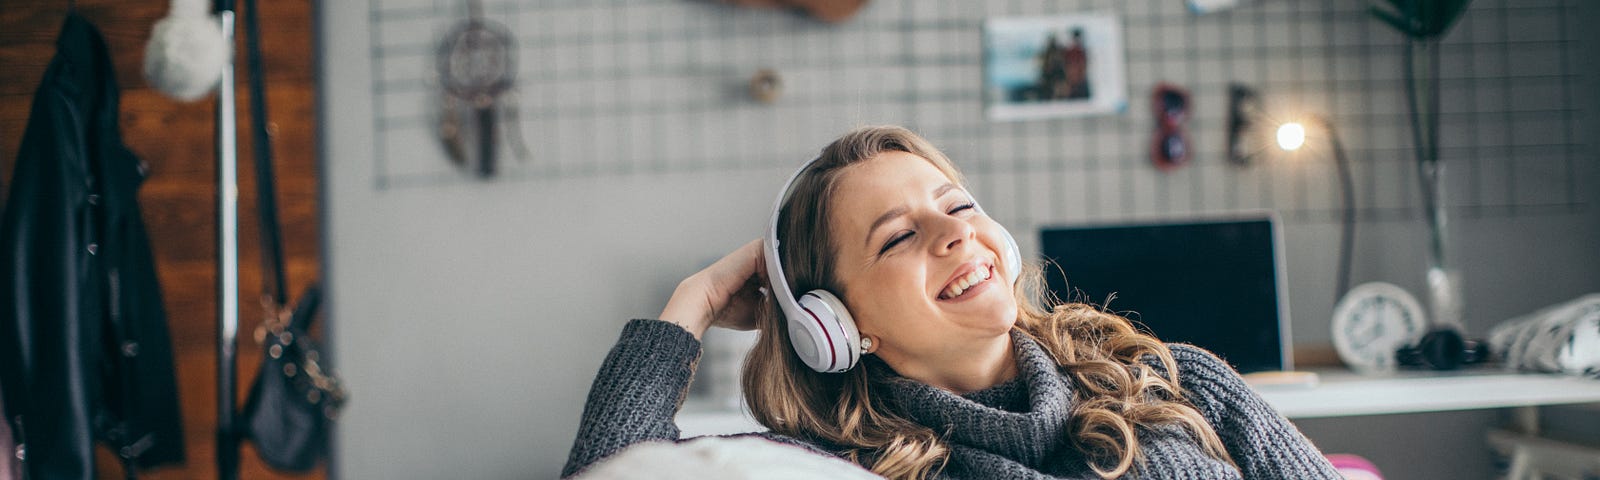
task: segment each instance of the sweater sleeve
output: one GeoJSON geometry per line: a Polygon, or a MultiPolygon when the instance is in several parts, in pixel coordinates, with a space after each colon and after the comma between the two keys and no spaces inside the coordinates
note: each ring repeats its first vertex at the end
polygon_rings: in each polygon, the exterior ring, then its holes
{"type": "Polygon", "coordinates": [[[677,325],[664,321],[635,319],[625,326],[619,340],[604,360],[591,388],[581,419],[577,436],[562,474],[563,478],[572,476],[592,464],[639,442],[657,440],[676,441],[681,433],[673,420],[684,399],[689,382],[699,360],[701,345],[690,333],[677,325]]]}
{"type": "Polygon", "coordinates": [[[1343,478],[1317,448],[1301,432],[1248,385],[1230,366],[1207,351],[1190,345],[1174,344],[1169,346],[1179,369],[1179,379],[1187,397],[1212,426],[1246,479],[1339,479],[1343,478]]]}

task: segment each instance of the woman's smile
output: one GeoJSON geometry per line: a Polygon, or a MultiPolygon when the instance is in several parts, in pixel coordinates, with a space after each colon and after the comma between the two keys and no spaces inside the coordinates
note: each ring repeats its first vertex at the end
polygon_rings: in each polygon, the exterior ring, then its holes
{"type": "Polygon", "coordinates": [[[966,263],[957,271],[941,290],[936,298],[939,302],[954,303],[965,302],[988,290],[994,283],[990,281],[995,275],[992,261],[983,260],[966,263]]]}

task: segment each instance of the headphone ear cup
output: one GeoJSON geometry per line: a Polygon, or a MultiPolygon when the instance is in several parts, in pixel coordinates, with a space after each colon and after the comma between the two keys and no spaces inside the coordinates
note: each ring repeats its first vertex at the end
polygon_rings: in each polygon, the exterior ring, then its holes
{"type": "Polygon", "coordinates": [[[1014,238],[1009,232],[1002,227],[1002,232],[1006,245],[1007,251],[1003,253],[1007,265],[1006,270],[1007,280],[1009,284],[1015,284],[1020,276],[1022,268],[1022,261],[1019,248],[1014,238]]]}
{"type": "MultiPolygon", "coordinates": [[[[1006,251],[1001,253],[1005,267],[1008,284],[1015,284],[1020,275],[1022,268],[1022,261],[1020,253],[1020,249],[1014,237],[1010,234],[1008,230],[1001,226],[1002,235],[1004,240],[1006,251]]],[[[975,208],[980,214],[987,215],[982,206],[974,199],[973,204],[975,208]]]]}
{"type": "MultiPolygon", "coordinates": [[[[816,326],[815,333],[811,334],[812,351],[817,358],[813,362],[808,359],[807,364],[814,370],[821,372],[841,372],[851,369],[857,362],[861,353],[859,332],[852,317],[841,300],[830,292],[818,289],[810,291],[800,297],[797,302],[805,318],[790,319],[792,338],[796,321],[803,322],[813,322],[816,326]]],[[[798,342],[792,342],[804,360],[807,354],[800,352],[801,346],[798,342]]]]}
{"type": "Polygon", "coordinates": [[[1463,364],[1470,365],[1479,364],[1487,362],[1492,354],[1486,341],[1479,340],[1464,340],[1463,364]]]}
{"type": "Polygon", "coordinates": [[[804,311],[797,308],[799,314],[786,314],[784,323],[786,324],[791,346],[801,361],[814,370],[827,369],[828,354],[820,349],[825,348],[821,324],[812,320],[804,311]]]}
{"type": "Polygon", "coordinates": [[[1458,330],[1450,328],[1442,328],[1431,331],[1422,337],[1416,344],[1403,347],[1397,351],[1397,360],[1401,365],[1426,367],[1437,370],[1452,370],[1467,365],[1481,363],[1487,360],[1489,352],[1480,341],[1465,339],[1458,330]]]}
{"type": "Polygon", "coordinates": [[[1441,329],[1428,333],[1419,343],[1419,347],[1428,367],[1439,370],[1448,370],[1457,368],[1460,364],[1460,358],[1464,347],[1462,338],[1459,333],[1452,329],[1441,329]]]}

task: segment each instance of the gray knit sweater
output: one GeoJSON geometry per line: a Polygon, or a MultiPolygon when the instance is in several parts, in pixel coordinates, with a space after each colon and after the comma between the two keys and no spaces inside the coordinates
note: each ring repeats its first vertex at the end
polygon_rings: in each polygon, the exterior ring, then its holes
{"type": "MultiPolygon", "coordinates": [[[[868,356],[864,367],[906,417],[946,434],[951,454],[940,478],[1072,478],[1097,478],[1082,455],[1065,440],[1074,391],[1071,377],[1061,374],[1047,353],[1027,336],[1015,335],[1018,377],[982,391],[959,395],[899,376],[877,359],[868,356]]],[[[1340,479],[1340,475],[1294,426],[1270,407],[1225,363],[1197,347],[1175,344],[1170,347],[1179,369],[1179,380],[1188,397],[1220,437],[1238,469],[1204,454],[1197,442],[1177,428],[1139,429],[1138,438],[1146,459],[1136,466],[1131,478],[1192,479],[1340,479]]],[[[654,440],[678,441],[680,432],[673,422],[699,358],[700,344],[691,334],[674,324],[655,320],[634,320],[625,325],[621,338],[605,359],[591,389],[574,446],[562,474],[565,478],[635,443],[654,440]]],[[[820,453],[840,453],[821,445],[769,433],[757,435],[776,441],[805,446],[820,453]]]]}

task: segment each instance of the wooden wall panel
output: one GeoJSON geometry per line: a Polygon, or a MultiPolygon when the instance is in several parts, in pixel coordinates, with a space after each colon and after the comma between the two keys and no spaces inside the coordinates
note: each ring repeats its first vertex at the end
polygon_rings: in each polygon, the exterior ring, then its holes
{"type": "MultiPolygon", "coordinates": [[[[187,441],[187,464],[142,473],[143,479],[215,479],[216,274],[213,100],[183,104],[161,96],[147,86],[141,76],[144,46],[154,22],[166,13],[168,0],[77,0],[77,9],[105,33],[122,91],[122,129],[128,146],[153,167],[139,198],[154,249],[173,338],[187,441]]],[[[270,118],[276,124],[275,147],[280,210],[290,289],[296,294],[319,276],[315,104],[311,0],[262,1],[261,18],[270,118]]],[[[36,86],[55,51],[54,45],[68,1],[0,0],[0,186],[9,182],[36,86]]],[[[250,155],[247,84],[238,83],[240,109],[241,325],[239,377],[241,403],[259,362],[260,350],[249,336],[258,323],[261,270],[252,159],[250,155]]],[[[247,444],[241,454],[242,478],[324,478],[322,470],[306,475],[288,475],[267,470],[247,444]]],[[[121,478],[121,472],[111,455],[102,448],[100,478],[121,478]]]]}

